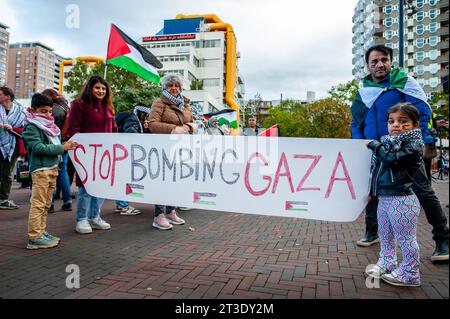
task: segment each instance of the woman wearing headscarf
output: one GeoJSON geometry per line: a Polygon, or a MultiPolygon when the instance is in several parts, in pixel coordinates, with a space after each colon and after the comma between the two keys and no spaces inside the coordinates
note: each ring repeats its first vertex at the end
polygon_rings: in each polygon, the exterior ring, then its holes
{"type": "MultiPolygon", "coordinates": [[[[151,108],[149,126],[152,133],[157,134],[192,134],[194,130],[193,117],[188,99],[181,94],[182,90],[182,80],[176,75],[171,74],[162,78],[162,95],[160,99],[155,100],[151,108]]],[[[155,205],[155,209],[153,227],[163,230],[168,230],[172,229],[173,225],[182,225],[186,222],[177,216],[177,211],[176,207],[169,206],[155,205]]]]}

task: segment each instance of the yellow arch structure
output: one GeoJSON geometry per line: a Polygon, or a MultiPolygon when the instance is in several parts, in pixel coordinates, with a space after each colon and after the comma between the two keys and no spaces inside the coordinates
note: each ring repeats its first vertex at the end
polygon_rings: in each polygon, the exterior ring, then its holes
{"type": "Polygon", "coordinates": [[[62,61],[60,65],[59,84],[59,93],[62,94],[63,92],[64,67],[68,66],[72,66],[77,62],[97,63],[101,63],[105,61],[105,59],[103,58],[97,57],[93,57],[87,56],[89,57],[81,57],[70,60],[66,60],[62,61]]]}
{"type": "Polygon", "coordinates": [[[238,127],[239,127],[240,117],[240,109],[234,98],[234,94],[236,86],[237,74],[236,75],[237,63],[237,42],[233,28],[230,24],[224,22],[214,14],[194,15],[189,15],[178,14],[175,19],[201,18],[204,18],[206,23],[210,23],[209,30],[212,31],[224,31],[226,36],[227,45],[226,60],[226,88],[225,101],[229,106],[232,109],[236,110],[237,114],[238,127]]]}

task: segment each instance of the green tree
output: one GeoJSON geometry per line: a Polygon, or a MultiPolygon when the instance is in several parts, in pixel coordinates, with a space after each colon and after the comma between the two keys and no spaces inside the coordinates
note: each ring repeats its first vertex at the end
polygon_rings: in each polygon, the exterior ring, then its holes
{"type": "MultiPolygon", "coordinates": [[[[136,103],[144,103],[151,107],[153,100],[160,96],[161,90],[156,86],[142,79],[136,75],[130,72],[112,65],[108,65],[106,81],[110,84],[113,96],[113,102],[116,112],[121,112],[131,110],[136,103]]],[[[77,62],[66,75],[68,83],[65,87],[65,91],[71,95],[78,96],[86,83],[90,77],[98,75],[104,77],[105,63],[100,63],[94,64],[82,62],[77,62]]]]}
{"type": "Polygon", "coordinates": [[[270,109],[268,118],[264,122],[264,127],[270,127],[278,123],[280,130],[280,136],[287,137],[306,137],[329,138],[350,138],[350,133],[351,115],[348,105],[335,100],[331,98],[327,98],[306,104],[302,104],[292,101],[285,101],[282,106],[270,109]]]}
{"type": "Polygon", "coordinates": [[[333,86],[329,92],[330,95],[332,99],[337,101],[343,104],[351,105],[356,95],[359,88],[358,84],[355,80],[351,80],[346,83],[337,85],[338,86],[333,86]]]}

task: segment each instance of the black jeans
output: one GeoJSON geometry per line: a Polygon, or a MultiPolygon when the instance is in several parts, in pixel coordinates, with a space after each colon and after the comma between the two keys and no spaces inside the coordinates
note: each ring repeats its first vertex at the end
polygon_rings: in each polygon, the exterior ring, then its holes
{"type": "Polygon", "coordinates": [[[12,183],[12,176],[18,156],[18,142],[16,141],[15,149],[12,156],[11,160],[4,158],[0,151],[0,201],[8,200],[10,194],[12,183]]]}
{"type": "MultiPolygon", "coordinates": [[[[412,188],[425,212],[426,217],[429,224],[432,225],[433,241],[449,240],[449,230],[447,224],[447,219],[443,211],[439,201],[433,189],[430,181],[427,177],[424,165],[422,166],[413,177],[415,182],[412,187],[412,188]]],[[[377,212],[378,198],[373,197],[366,207],[366,233],[373,235],[376,235],[378,231],[377,212]]]]}

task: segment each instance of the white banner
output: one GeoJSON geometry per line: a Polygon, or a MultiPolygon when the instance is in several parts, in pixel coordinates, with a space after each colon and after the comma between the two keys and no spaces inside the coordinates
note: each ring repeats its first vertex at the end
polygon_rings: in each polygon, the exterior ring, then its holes
{"type": "Polygon", "coordinates": [[[362,140],[252,137],[234,136],[131,134],[77,134],[72,139],[80,144],[75,151],[70,151],[70,157],[88,193],[93,196],[115,200],[242,213],[303,218],[328,221],[347,222],[356,220],[367,203],[369,186],[370,152],[365,145],[368,141],[362,140]]]}

